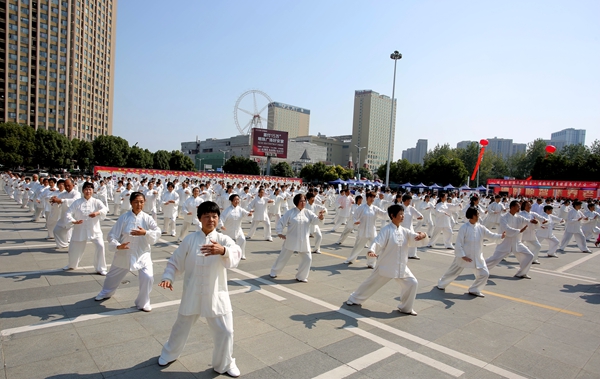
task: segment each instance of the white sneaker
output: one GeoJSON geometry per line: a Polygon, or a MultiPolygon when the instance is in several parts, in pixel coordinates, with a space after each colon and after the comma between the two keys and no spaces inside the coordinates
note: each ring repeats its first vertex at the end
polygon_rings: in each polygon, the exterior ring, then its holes
{"type": "Polygon", "coordinates": [[[63,267],[62,270],[66,271],[70,271],[75,269],[73,268],[72,268],[67,265],[68,266],[63,267]]]}
{"type": "Polygon", "coordinates": [[[151,312],[152,308],[150,305],[148,305],[142,308],[137,308],[140,310],[146,312],[151,312]]]}
{"type": "Polygon", "coordinates": [[[168,362],[164,359],[163,360],[162,356],[158,358],[158,365],[162,367],[166,366],[175,361],[175,360],[168,362]]]}
{"type": "Polygon", "coordinates": [[[111,298],[109,297],[104,297],[100,295],[98,295],[93,299],[96,301],[100,301],[111,298]]]}
{"type": "Polygon", "coordinates": [[[102,276],[106,276],[107,275],[107,271],[105,270],[100,270],[102,271],[98,271],[97,273],[102,276]]]}

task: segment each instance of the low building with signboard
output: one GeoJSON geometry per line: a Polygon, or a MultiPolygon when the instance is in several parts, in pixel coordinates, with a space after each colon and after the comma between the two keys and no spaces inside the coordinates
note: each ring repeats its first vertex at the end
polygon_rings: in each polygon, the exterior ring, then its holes
{"type": "Polygon", "coordinates": [[[540,197],[545,197],[579,199],[594,199],[600,197],[600,182],[586,181],[585,182],[579,181],[543,180],[527,180],[505,179],[488,179],[487,183],[488,187],[493,189],[495,193],[505,193],[511,196],[540,197]]]}

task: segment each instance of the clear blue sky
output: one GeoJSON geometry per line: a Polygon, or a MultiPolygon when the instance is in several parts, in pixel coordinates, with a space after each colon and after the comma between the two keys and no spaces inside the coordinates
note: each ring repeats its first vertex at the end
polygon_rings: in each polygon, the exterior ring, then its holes
{"type": "Polygon", "coordinates": [[[224,138],[238,134],[233,117],[234,103],[245,90],[259,89],[267,93],[273,100],[311,109],[310,133],[332,135],[351,134],[354,90],[369,89],[390,96],[392,91],[393,61],[388,56],[396,49],[404,55],[398,63],[396,90],[398,105],[394,158],[398,160],[403,149],[415,146],[417,139],[429,139],[429,148],[445,143],[455,147],[457,142],[491,137],[512,138],[515,142],[526,143],[538,138],[549,139],[552,132],[567,128],[586,129],[586,145],[600,136],[600,1],[398,1],[281,1],[119,0],[117,16],[117,41],[113,133],[152,151],[180,149],[180,142],[210,138],[224,138]]]}

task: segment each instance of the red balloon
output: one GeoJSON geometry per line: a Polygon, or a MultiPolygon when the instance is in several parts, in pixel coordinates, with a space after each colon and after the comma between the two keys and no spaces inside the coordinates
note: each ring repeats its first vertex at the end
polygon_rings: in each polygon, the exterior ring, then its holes
{"type": "Polygon", "coordinates": [[[487,139],[482,139],[481,141],[480,139],[480,144],[485,147],[486,146],[490,143],[489,142],[487,139]]]}
{"type": "Polygon", "coordinates": [[[556,147],[552,145],[547,145],[545,149],[547,153],[550,153],[551,154],[555,152],[556,151],[556,147]]]}

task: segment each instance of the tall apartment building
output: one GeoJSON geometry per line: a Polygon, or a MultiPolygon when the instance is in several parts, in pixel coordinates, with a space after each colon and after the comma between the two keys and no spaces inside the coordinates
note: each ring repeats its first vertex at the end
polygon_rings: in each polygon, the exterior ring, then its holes
{"type": "Polygon", "coordinates": [[[470,144],[475,143],[479,143],[476,141],[462,141],[458,142],[456,147],[459,149],[466,149],[468,148],[470,144]]]}
{"type": "Polygon", "coordinates": [[[423,159],[427,152],[428,140],[424,139],[418,139],[417,143],[415,148],[409,148],[402,152],[402,159],[405,159],[414,164],[423,164],[424,160],[423,159]]]}
{"type": "Polygon", "coordinates": [[[499,138],[493,137],[495,138],[489,138],[488,141],[489,143],[486,149],[495,153],[496,154],[501,155],[505,160],[513,154],[513,139],[507,139],[499,138]]]}
{"type": "Polygon", "coordinates": [[[117,0],[0,0],[0,122],[14,122],[59,132],[70,138],[93,140],[96,136],[112,134],[113,98],[117,0]]]}
{"type": "Polygon", "coordinates": [[[288,138],[294,138],[298,136],[305,136],[309,135],[310,110],[303,108],[277,102],[273,102],[268,104],[268,121],[267,128],[272,130],[287,131],[288,133],[288,138]]]}
{"type": "Polygon", "coordinates": [[[390,133],[390,127],[392,128],[391,156],[393,160],[396,112],[396,100],[394,100],[394,107],[393,124],[390,126],[390,120],[392,103],[392,99],[389,97],[370,90],[355,90],[352,141],[352,146],[366,147],[365,151],[361,151],[360,158],[360,167],[365,167],[372,171],[377,170],[379,166],[387,163],[390,133]]]}
{"type": "Polygon", "coordinates": [[[559,150],[563,148],[564,146],[577,144],[581,145],[585,145],[585,138],[586,130],[580,129],[569,128],[551,134],[550,144],[554,145],[559,150]]]}

